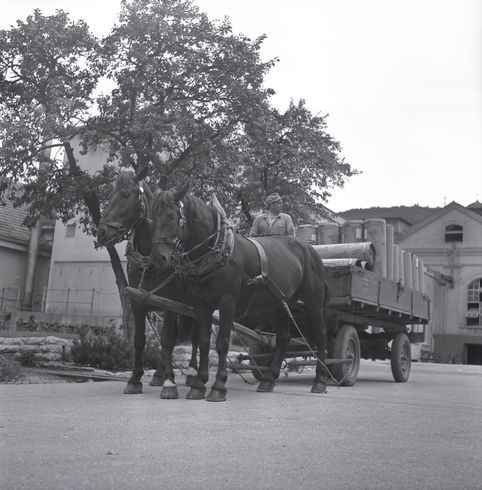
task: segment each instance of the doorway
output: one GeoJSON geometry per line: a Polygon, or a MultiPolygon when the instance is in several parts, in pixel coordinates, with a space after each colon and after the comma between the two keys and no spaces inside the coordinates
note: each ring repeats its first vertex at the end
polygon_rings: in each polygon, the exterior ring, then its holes
{"type": "Polygon", "coordinates": [[[472,365],[482,365],[482,344],[466,344],[467,364],[472,365]]]}

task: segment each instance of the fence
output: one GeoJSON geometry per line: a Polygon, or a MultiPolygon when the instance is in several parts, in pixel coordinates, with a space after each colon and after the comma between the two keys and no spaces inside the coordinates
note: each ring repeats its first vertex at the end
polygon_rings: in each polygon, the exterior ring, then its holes
{"type": "Polygon", "coordinates": [[[106,293],[95,288],[83,289],[74,288],[58,289],[54,289],[44,288],[42,293],[34,295],[30,304],[25,305],[25,292],[18,288],[5,287],[0,290],[0,312],[13,312],[24,310],[46,313],[103,315],[106,314],[119,314],[120,310],[120,303],[118,292],[106,293]]]}
{"type": "MultiPolygon", "coordinates": [[[[0,291],[0,312],[15,312],[26,308],[25,301],[26,300],[25,293],[22,289],[11,287],[3,287],[0,291]]],[[[31,311],[45,311],[42,309],[44,301],[43,294],[34,294],[29,302],[28,309],[31,311]]]]}

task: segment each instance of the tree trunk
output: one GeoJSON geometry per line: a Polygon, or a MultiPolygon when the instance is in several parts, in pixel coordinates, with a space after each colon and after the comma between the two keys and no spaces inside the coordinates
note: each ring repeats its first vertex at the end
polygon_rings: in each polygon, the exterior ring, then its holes
{"type": "MultiPolygon", "coordinates": [[[[134,321],[131,302],[124,292],[126,286],[128,286],[128,282],[121,263],[119,256],[114,246],[107,247],[118,290],[122,308],[122,327],[124,335],[128,340],[133,340],[133,331],[134,321]]],[[[101,215],[99,200],[94,188],[85,187],[83,194],[84,201],[89,211],[96,226],[98,226],[101,215]]],[[[81,175],[82,171],[78,165],[72,148],[69,142],[64,142],[64,146],[68,160],[70,172],[72,176],[77,177],[81,175]]]]}

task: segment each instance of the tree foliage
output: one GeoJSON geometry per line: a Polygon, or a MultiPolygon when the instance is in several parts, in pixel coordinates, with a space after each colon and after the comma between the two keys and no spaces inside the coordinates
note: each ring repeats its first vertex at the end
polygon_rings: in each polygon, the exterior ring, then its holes
{"type": "MultiPolygon", "coordinates": [[[[261,50],[264,36],[254,39],[234,33],[229,20],[213,21],[189,0],[122,0],[118,22],[104,39],[95,39],[84,21],[73,21],[61,10],[47,17],[38,10],[9,30],[0,31],[0,197],[28,207],[31,223],[41,216],[70,219],[78,215],[88,231],[94,232],[110,185],[121,168],[149,165],[151,180],[170,187],[189,179],[196,194],[205,199],[214,190],[230,215],[238,217],[247,226],[267,195],[275,190],[284,196],[288,211],[301,220],[312,216],[333,186],[341,186],[354,172],[342,157],[340,144],[328,134],[326,116],[313,115],[303,100],[292,102],[283,114],[270,104],[271,89],[265,86],[265,76],[277,60],[262,61],[261,50]],[[101,145],[109,149],[103,169],[95,173],[81,167],[72,141],[87,152],[101,145]]],[[[118,255],[113,247],[108,247],[120,290],[126,283],[118,255]]]]}
{"type": "Polygon", "coordinates": [[[99,211],[93,190],[95,184],[86,172],[81,170],[74,159],[68,159],[68,166],[64,166],[63,159],[55,158],[58,149],[69,150],[71,140],[78,135],[92,105],[92,95],[100,73],[92,61],[97,42],[83,21],[72,22],[62,10],[51,16],[43,16],[38,9],[24,21],[17,21],[16,27],[6,31],[0,31],[0,90],[2,95],[0,106],[0,137],[1,141],[0,162],[1,191],[11,190],[9,196],[17,205],[23,204],[28,207],[32,222],[41,215],[52,217],[58,213],[66,219],[81,211],[85,211],[85,197],[91,196],[91,215],[97,216],[99,211]],[[9,184],[20,181],[24,186],[14,188],[9,184]]]}

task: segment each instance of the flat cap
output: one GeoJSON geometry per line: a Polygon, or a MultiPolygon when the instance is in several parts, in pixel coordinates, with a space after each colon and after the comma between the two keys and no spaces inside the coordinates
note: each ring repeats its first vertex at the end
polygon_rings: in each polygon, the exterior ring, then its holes
{"type": "Polygon", "coordinates": [[[266,206],[270,206],[269,205],[283,200],[279,194],[280,193],[272,193],[265,199],[264,203],[266,206]]]}

